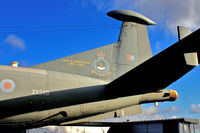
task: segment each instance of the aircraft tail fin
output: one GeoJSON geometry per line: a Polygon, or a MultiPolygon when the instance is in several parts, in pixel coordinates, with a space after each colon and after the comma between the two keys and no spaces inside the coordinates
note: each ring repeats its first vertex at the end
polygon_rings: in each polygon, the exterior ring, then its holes
{"type": "Polygon", "coordinates": [[[124,10],[116,10],[108,13],[107,15],[123,22],[122,25],[120,34],[118,42],[88,51],[55,60],[45,63],[34,66],[32,67],[36,68],[64,72],[86,76],[99,79],[106,80],[110,81],[117,78],[148,59],[152,56],[146,25],[150,25],[155,24],[153,21],[139,14],[132,11],[124,10]]]}

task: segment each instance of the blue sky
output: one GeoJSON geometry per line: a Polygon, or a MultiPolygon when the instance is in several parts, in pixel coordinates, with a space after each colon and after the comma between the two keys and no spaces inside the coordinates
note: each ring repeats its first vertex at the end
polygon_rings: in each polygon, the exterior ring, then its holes
{"type": "MultiPolygon", "coordinates": [[[[127,0],[72,0],[57,0],[8,0],[4,1],[0,1],[0,65],[10,65],[11,60],[20,62],[20,66],[27,67],[80,52],[88,50],[116,42],[118,38],[120,30],[121,22],[115,20],[106,16],[107,12],[114,9],[130,9],[140,13],[150,18],[155,21],[157,25],[148,27],[149,35],[152,51],[154,55],[173,44],[177,41],[176,26],[181,25],[191,27],[193,31],[200,27],[200,21],[198,5],[200,5],[200,2],[193,0],[189,1],[185,0],[170,0],[166,1],[154,0],[127,0]]],[[[176,82],[168,87],[168,89],[178,90],[179,96],[178,101],[170,103],[166,102],[160,104],[159,108],[155,108],[150,104],[143,106],[145,110],[153,110],[156,116],[157,115],[168,117],[175,116],[186,116],[194,118],[200,118],[200,102],[199,104],[200,84],[199,80],[200,78],[199,66],[176,82]]]]}

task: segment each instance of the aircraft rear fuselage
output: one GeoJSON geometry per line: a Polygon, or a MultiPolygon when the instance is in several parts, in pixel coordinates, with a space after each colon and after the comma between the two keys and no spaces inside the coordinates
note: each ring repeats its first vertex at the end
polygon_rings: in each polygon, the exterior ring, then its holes
{"type": "MultiPolygon", "coordinates": [[[[66,122],[74,120],[82,119],[107,112],[111,112],[108,117],[114,117],[114,113],[112,111],[136,105],[140,105],[142,103],[146,103],[154,101],[164,101],[168,100],[173,99],[170,95],[166,97],[163,97],[163,94],[170,92],[162,92],[139,95],[132,96],[114,99],[113,95],[107,96],[106,93],[106,82],[99,80],[77,75],[70,74],[51,71],[42,70],[29,68],[18,68],[7,66],[0,66],[0,78],[1,82],[0,105],[0,127],[5,127],[8,123],[8,125],[21,126],[24,124],[37,125],[45,125],[66,122]],[[7,90],[12,89],[11,92],[7,90]],[[151,97],[150,99],[149,94],[151,97]]],[[[134,106],[135,111],[130,114],[141,113],[141,107],[134,106]]]]}

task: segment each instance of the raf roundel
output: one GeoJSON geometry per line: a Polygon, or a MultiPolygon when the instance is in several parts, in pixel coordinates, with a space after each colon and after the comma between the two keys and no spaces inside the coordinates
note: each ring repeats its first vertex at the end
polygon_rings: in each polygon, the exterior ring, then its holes
{"type": "Polygon", "coordinates": [[[15,87],[15,82],[13,80],[7,79],[5,79],[1,81],[0,84],[0,89],[4,92],[9,93],[13,91],[14,91],[15,87]]]}

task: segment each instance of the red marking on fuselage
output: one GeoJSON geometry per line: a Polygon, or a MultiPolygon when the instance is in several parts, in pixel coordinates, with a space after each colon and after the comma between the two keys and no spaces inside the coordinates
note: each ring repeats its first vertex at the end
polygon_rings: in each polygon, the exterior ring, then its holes
{"type": "Polygon", "coordinates": [[[13,85],[9,82],[5,82],[3,86],[4,86],[5,89],[10,89],[12,86],[13,85]]]}

